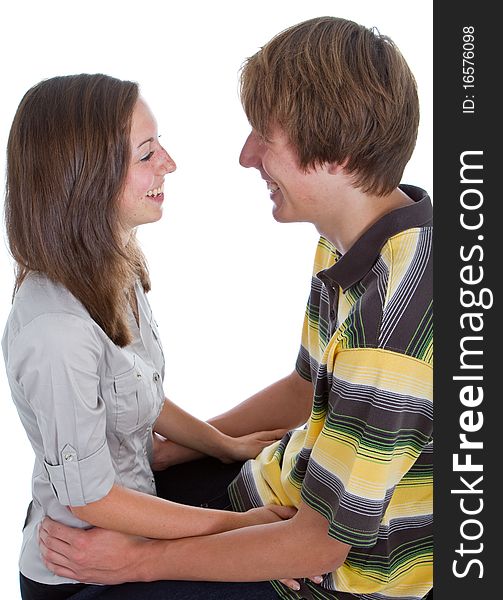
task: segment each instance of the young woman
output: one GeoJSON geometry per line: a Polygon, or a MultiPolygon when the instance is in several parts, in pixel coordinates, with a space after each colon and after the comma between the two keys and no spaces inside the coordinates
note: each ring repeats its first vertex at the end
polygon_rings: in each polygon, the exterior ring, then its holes
{"type": "Polygon", "coordinates": [[[5,329],[2,345],[12,396],[35,453],[32,502],[26,519],[20,562],[22,598],[67,598],[82,587],[71,580],[56,576],[45,567],[39,551],[37,528],[44,516],[77,527],[99,526],[141,536],[166,539],[208,534],[287,518],[291,511],[265,507],[242,513],[184,506],[157,497],[151,466],[153,432],[228,463],[257,456],[261,449],[282,435],[282,431],[261,432],[234,439],[186,413],[163,396],[164,359],[158,332],[146,295],[151,285],[145,262],[135,237],[136,227],[161,219],[165,176],[176,169],[175,163],[159,142],[156,121],[135,84],[103,75],[84,74],[43,80],[27,92],[17,110],[9,137],[7,159],[6,223],[9,245],[17,267],[13,305],[5,329]]]}

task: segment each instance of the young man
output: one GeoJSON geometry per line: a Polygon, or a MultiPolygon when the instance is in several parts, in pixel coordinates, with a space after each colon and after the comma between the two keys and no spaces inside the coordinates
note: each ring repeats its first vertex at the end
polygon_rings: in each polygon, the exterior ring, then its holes
{"type": "MultiPolygon", "coordinates": [[[[242,150],[240,164],[258,169],[269,190],[277,222],[312,222],[320,234],[296,371],[211,422],[231,435],[283,427],[292,431],[245,465],[228,490],[236,511],[272,502],[299,508],[293,519],[204,537],[165,541],[136,539],[103,530],[77,531],[46,520],[41,530],[42,552],[50,568],[60,575],[103,583],[134,581],[177,580],[262,582],[232,596],[230,583],[213,596],[211,583],[200,583],[180,597],[173,581],[158,582],[168,597],[235,598],[421,599],[432,587],[432,209],[429,197],[421,188],[398,184],[415,145],[419,114],[415,81],[406,63],[391,40],[350,21],[325,16],[301,23],[277,35],[247,62],[242,72],[242,102],[253,129],[242,150]],[[277,580],[301,579],[297,593],[277,580]],[[324,574],[320,585],[309,578],[324,574]]],[[[159,450],[158,462],[185,460],[184,450],[168,445],[159,450]]],[[[127,584],[102,591],[104,599],[121,593],[133,598],[143,584],[127,584]]]]}

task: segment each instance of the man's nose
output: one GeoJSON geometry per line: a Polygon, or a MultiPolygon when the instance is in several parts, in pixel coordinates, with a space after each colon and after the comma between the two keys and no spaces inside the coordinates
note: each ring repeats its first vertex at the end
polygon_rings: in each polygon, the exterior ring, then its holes
{"type": "Polygon", "coordinates": [[[254,167],[258,168],[261,163],[262,142],[256,132],[252,131],[248,136],[244,144],[240,154],[239,161],[240,165],[246,168],[254,167]]]}

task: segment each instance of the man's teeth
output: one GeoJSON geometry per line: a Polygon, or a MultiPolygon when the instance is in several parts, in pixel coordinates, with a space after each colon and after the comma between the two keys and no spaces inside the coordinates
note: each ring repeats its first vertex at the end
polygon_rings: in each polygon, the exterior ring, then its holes
{"type": "Polygon", "coordinates": [[[150,190],[146,193],[146,196],[156,196],[162,193],[163,193],[163,186],[161,186],[161,187],[150,190]]]}
{"type": "Polygon", "coordinates": [[[276,192],[278,189],[279,191],[279,186],[275,183],[270,181],[267,181],[267,188],[272,192],[276,192]]]}

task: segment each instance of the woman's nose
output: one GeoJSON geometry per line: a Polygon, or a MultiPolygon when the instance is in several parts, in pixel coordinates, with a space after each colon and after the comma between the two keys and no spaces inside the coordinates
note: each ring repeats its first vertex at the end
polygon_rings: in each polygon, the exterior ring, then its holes
{"type": "Polygon", "coordinates": [[[175,162],[166,150],[163,148],[161,149],[162,155],[160,163],[164,174],[171,173],[175,171],[177,167],[175,162]]]}

